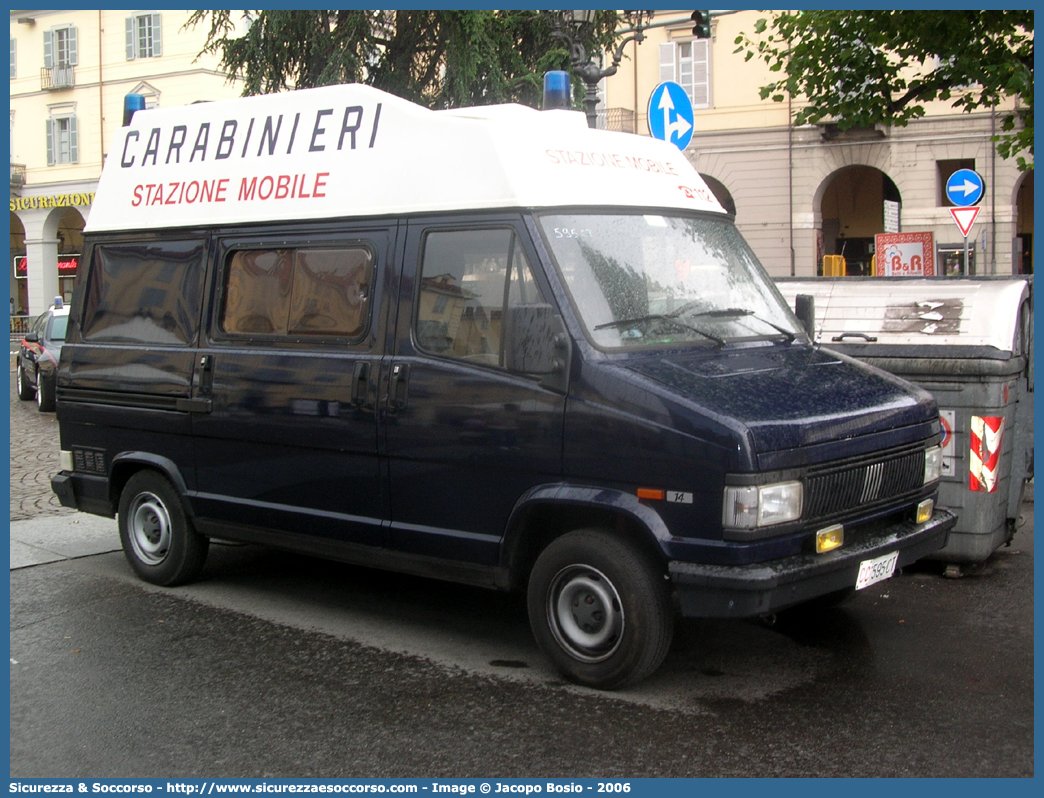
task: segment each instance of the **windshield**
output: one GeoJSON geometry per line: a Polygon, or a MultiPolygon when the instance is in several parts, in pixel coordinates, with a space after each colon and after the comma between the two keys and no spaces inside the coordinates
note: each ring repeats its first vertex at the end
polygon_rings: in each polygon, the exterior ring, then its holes
{"type": "Polygon", "coordinates": [[[558,214],[541,216],[538,220],[589,338],[600,348],[635,348],[699,342],[715,346],[739,340],[792,340],[803,331],[734,225],[725,219],[644,215],[558,214]]]}

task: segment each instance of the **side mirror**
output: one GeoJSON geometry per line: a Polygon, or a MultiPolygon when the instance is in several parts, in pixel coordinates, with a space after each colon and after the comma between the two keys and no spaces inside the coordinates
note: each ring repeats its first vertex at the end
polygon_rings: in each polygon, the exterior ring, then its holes
{"type": "Polygon", "coordinates": [[[37,333],[33,332],[27,332],[23,337],[27,342],[34,343],[38,342],[39,339],[37,333]]]}
{"type": "Polygon", "coordinates": [[[545,304],[508,306],[504,335],[505,366],[510,371],[536,375],[566,374],[569,355],[569,341],[562,322],[551,305],[545,304]]]}
{"type": "Polygon", "coordinates": [[[815,341],[815,310],[814,295],[798,294],[795,299],[795,314],[802,325],[811,341],[815,341]]]}

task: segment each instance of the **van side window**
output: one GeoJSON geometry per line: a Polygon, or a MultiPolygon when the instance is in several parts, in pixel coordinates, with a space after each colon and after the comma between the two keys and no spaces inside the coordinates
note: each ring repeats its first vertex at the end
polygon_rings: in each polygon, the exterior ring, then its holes
{"type": "Polygon", "coordinates": [[[220,329],[227,333],[294,336],[307,335],[359,338],[365,332],[368,316],[368,300],[373,272],[373,253],[364,246],[336,248],[243,250],[234,252],[228,262],[220,329]]]}
{"type": "Polygon", "coordinates": [[[190,345],[195,341],[199,323],[204,271],[205,247],[202,239],[141,244],[100,244],[95,246],[84,309],[82,328],[84,339],[94,342],[124,342],[166,346],[190,345]]]}
{"type": "Polygon", "coordinates": [[[505,308],[519,304],[535,304],[543,301],[518,237],[513,229],[485,229],[460,231],[430,232],[425,238],[415,332],[418,348],[431,353],[496,366],[503,366],[502,329],[505,308]]]}

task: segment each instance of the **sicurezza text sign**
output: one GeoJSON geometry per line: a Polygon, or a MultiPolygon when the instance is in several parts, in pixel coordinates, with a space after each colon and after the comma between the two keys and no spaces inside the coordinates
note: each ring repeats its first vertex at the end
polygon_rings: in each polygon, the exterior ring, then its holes
{"type": "Polygon", "coordinates": [[[516,104],[434,112],[367,86],[346,85],[137,112],[130,125],[116,131],[87,227],[91,231],[350,216],[366,216],[461,209],[582,205],[630,205],[724,212],[689,162],[676,148],[650,138],[589,129],[581,113],[566,111],[539,112],[516,104]]]}
{"type": "Polygon", "coordinates": [[[68,194],[31,196],[14,198],[10,199],[10,212],[29,210],[81,206],[90,206],[94,200],[95,192],[81,192],[68,194]]]}

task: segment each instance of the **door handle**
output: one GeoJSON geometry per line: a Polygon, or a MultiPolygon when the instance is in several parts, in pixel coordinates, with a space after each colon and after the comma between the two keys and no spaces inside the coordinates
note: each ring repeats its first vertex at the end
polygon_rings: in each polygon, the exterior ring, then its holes
{"type": "Polygon", "coordinates": [[[200,368],[199,389],[199,393],[204,396],[208,396],[212,393],[213,375],[213,355],[207,354],[202,354],[199,363],[200,368]]]}
{"type": "Polygon", "coordinates": [[[363,405],[366,399],[368,392],[370,369],[370,363],[367,361],[360,361],[355,364],[352,381],[351,394],[351,405],[355,407],[363,405]]]}
{"type": "Polygon", "coordinates": [[[407,407],[408,385],[408,364],[397,363],[392,366],[389,388],[389,403],[392,410],[405,410],[407,407]]]}

